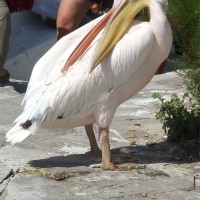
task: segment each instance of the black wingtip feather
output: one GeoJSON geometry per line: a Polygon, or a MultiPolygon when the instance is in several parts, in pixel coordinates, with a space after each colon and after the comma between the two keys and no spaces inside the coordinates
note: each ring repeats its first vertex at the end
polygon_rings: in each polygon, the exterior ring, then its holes
{"type": "Polygon", "coordinates": [[[28,129],[32,124],[31,120],[28,120],[24,123],[20,124],[20,126],[24,129],[28,129]]]}

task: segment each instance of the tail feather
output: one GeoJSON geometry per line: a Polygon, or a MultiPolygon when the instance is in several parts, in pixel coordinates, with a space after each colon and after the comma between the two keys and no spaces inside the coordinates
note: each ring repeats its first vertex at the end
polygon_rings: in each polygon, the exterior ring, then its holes
{"type": "Polygon", "coordinates": [[[31,135],[31,132],[28,130],[23,128],[19,125],[15,125],[17,126],[14,126],[11,130],[7,132],[6,137],[7,141],[6,139],[6,142],[10,142],[12,145],[19,142],[23,141],[25,139],[30,135],[31,135]]]}

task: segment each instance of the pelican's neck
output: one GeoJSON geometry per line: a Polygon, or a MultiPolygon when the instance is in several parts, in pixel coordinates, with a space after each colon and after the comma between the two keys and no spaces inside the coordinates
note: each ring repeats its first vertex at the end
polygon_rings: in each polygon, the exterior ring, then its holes
{"type": "Polygon", "coordinates": [[[171,29],[170,25],[167,19],[166,14],[161,4],[157,1],[152,1],[151,5],[150,6],[150,23],[153,31],[156,38],[156,40],[160,50],[165,52],[165,49],[163,48],[169,47],[170,50],[172,41],[171,29]]]}
{"type": "Polygon", "coordinates": [[[161,5],[158,1],[152,1],[151,5],[150,6],[150,22],[153,28],[157,29],[158,27],[159,29],[164,26],[167,21],[166,15],[164,10],[161,5]]]}

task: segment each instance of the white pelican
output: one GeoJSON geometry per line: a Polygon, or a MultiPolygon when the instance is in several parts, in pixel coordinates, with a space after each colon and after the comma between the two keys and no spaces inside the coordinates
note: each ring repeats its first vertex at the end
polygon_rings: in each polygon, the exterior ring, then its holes
{"type": "Polygon", "coordinates": [[[101,149],[102,149],[102,162],[97,166],[103,169],[113,170],[114,166],[110,158],[109,135],[109,128],[117,108],[122,103],[134,95],[146,85],[151,80],[160,64],[167,58],[171,48],[172,40],[171,28],[166,17],[166,13],[168,2],[167,0],[115,0],[113,7],[110,12],[94,21],[91,22],[59,40],[36,64],[33,70],[24,100],[24,111],[15,121],[15,125],[6,135],[8,142],[15,143],[20,142],[30,135],[35,133],[37,129],[41,127],[50,128],[71,128],[79,126],[85,126],[90,142],[92,153],[99,152],[91,125],[95,123],[99,126],[101,149]],[[150,22],[135,21],[133,18],[142,8],[148,6],[150,11],[150,22]]]}

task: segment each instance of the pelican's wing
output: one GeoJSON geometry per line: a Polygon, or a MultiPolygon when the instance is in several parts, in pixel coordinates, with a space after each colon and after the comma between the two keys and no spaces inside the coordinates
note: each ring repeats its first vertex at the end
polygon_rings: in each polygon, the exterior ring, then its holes
{"type": "Polygon", "coordinates": [[[57,70],[57,73],[52,77],[48,77],[48,81],[50,82],[54,80],[62,74],[61,69],[64,65],[62,62],[64,60],[66,61],[70,53],[71,52],[72,52],[75,47],[91,29],[97,22],[101,20],[102,17],[92,21],[84,26],[81,27],[70,34],[67,35],[61,39],[49,50],[41,57],[35,65],[33,69],[25,96],[23,102],[24,103],[33,95],[38,92],[41,91],[41,87],[43,87],[46,83],[46,78],[48,73],[54,68],[54,70],[59,68],[60,70],[57,70]],[[58,64],[60,63],[58,62],[62,63],[62,66],[58,64]]]}

